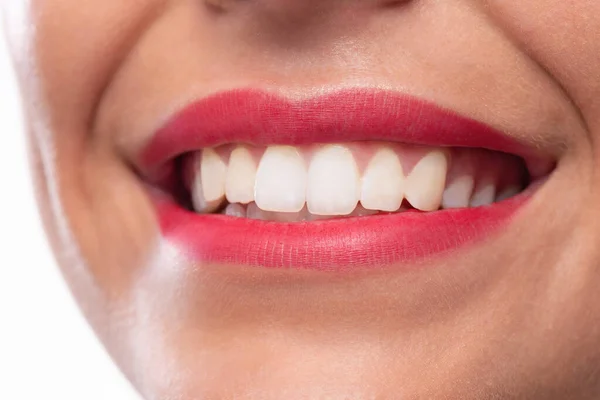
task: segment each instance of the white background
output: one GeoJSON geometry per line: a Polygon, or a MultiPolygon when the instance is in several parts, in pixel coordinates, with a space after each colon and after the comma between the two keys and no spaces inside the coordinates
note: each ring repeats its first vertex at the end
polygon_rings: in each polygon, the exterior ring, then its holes
{"type": "Polygon", "coordinates": [[[0,399],[5,400],[125,400],[138,399],[131,387],[114,366],[79,312],[55,264],[43,233],[34,200],[32,186],[27,165],[22,117],[20,110],[18,94],[0,25],[0,274],[0,399]]]}

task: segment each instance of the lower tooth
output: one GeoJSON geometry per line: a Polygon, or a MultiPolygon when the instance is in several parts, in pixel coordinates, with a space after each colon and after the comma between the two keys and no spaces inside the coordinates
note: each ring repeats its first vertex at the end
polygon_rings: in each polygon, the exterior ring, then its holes
{"type": "Polygon", "coordinates": [[[353,217],[357,217],[374,215],[379,213],[379,211],[377,210],[373,210],[365,209],[362,205],[358,205],[354,211],[348,216],[353,217]]]}
{"type": "Polygon", "coordinates": [[[469,175],[464,175],[456,178],[446,186],[446,188],[443,193],[442,200],[442,205],[444,209],[457,208],[464,208],[469,206],[469,200],[470,200],[474,184],[473,177],[469,175]]]}
{"type": "Polygon", "coordinates": [[[251,203],[247,206],[246,217],[250,219],[279,222],[287,223],[292,222],[300,222],[308,220],[308,214],[305,207],[299,212],[295,213],[277,212],[265,211],[259,208],[256,203],[251,203]]]}
{"type": "Polygon", "coordinates": [[[512,186],[505,189],[496,197],[496,201],[499,202],[510,198],[515,196],[520,193],[521,189],[517,186],[512,186]]]}
{"type": "Polygon", "coordinates": [[[236,217],[241,218],[245,218],[247,213],[246,212],[246,207],[238,203],[232,203],[234,204],[229,204],[225,209],[224,214],[228,216],[236,217]]]}
{"type": "Polygon", "coordinates": [[[471,199],[470,204],[471,207],[476,207],[493,204],[495,197],[495,184],[491,183],[486,183],[486,184],[477,189],[474,193],[471,199]]]}
{"type": "MultiPolygon", "coordinates": [[[[245,218],[259,220],[287,223],[311,221],[326,220],[341,217],[333,215],[321,215],[311,214],[305,206],[300,212],[294,213],[275,212],[265,211],[259,208],[255,203],[251,203],[246,206],[238,203],[233,204],[229,204],[225,209],[223,213],[228,216],[245,218]]],[[[343,217],[358,217],[376,215],[379,211],[366,209],[359,205],[352,213],[343,217]]]]}
{"type": "Polygon", "coordinates": [[[259,208],[256,204],[257,203],[251,203],[247,206],[246,217],[250,219],[261,220],[267,220],[269,219],[269,215],[270,213],[259,208]]]}
{"type": "Polygon", "coordinates": [[[306,221],[308,213],[306,206],[299,212],[295,213],[274,213],[274,220],[281,222],[287,223],[292,222],[299,222],[306,221]]]}

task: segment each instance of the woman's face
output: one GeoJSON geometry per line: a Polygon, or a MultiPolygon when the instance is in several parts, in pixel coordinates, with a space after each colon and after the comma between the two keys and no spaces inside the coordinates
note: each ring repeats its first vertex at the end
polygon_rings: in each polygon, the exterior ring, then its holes
{"type": "Polygon", "coordinates": [[[280,398],[597,398],[600,394],[600,162],[600,2],[593,0],[453,0],[441,1],[339,0],[101,0],[14,0],[3,3],[11,45],[25,102],[31,157],[40,207],[56,257],[85,314],[119,366],[147,399],[280,398]]]}

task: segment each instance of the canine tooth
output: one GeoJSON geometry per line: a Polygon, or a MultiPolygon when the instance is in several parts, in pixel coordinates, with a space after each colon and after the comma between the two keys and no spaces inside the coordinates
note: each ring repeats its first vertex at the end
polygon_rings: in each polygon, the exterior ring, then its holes
{"type": "Polygon", "coordinates": [[[404,179],[403,170],[397,155],[390,149],[380,149],[374,156],[369,163],[362,179],[362,185],[360,203],[365,209],[386,211],[391,212],[399,209],[404,197],[404,179]]]}
{"type": "Polygon", "coordinates": [[[279,212],[298,212],[303,208],[306,198],[307,174],[303,158],[295,147],[289,146],[272,146],[266,150],[259,164],[256,177],[255,191],[254,195],[256,204],[261,210],[279,212]]]}
{"type": "Polygon", "coordinates": [[[474,183],[474,177],[470,174],[464,174],[453,179],[446,187],[443,193],[442,200],[442,207],[446,209],[455,208],[465,208],[469,206],[469,202],[473,191],[474,183]]]}
{"type": "Polygon", "coordinates": [[[487,182],[483,181],[475,191],[471,199],[470,204],[471,207],[476,207],[493,204],[496,192],[496,187],[495,183],[491,182],[487,182]]]}
{"type": "Polygon", "coordinates": [[[447,154],[441,150],[434,150],[427,154],[416,164],[406,180],[405,195],[406,198],[414,208],[424,211],[433,211],[438,209],[441,202],[444,189],[448,165],[448,161],[447,154]]]}
{"type": "Polygon", "coordinates": [[[202,155],[200,171],[203,194],[206,201],[210,202],[218,200],[221,201],[225,194],[225,180],[227,169],[226,165],[218,154],[213,149],[207,148],[202,151],[202,155]]]}
{"type": "Polygon", "coordinates": [[[358,203],[360,192],[360,179],[358,169],[351,151],[347,147],[336,145],[328,145],[316,151],[309,167],[307,191],[307,204],[309,213],[319,215],[346,215],[352,213],[358,203]]]}
{"type": "Polygon", "coordinates": [[[222,203],[222,199],[215,200],[210,202],[205,199],[203,194],[202,185],[200,181],[200,178],[196,178],[192,186],[191,194],[193,207],[196,212],[201,213],[211,213],[215,211],[219,208],[222,203]]]}
{"type": "Polygon", "coordinates": [[[193,178],[190,189],[193,208],[197,213],[210,213],[215,211],[219,208],[223,201],[222,197],[217,198],[216,200],[208,201],[204,194],[202,176],[201,170],[202,166],[202,153],[198,152],[192,156],[193,158],[193,178]]]}
{"type": "Polygon", "coordinates": [[[225,187],[226,196],[229,203],[239,203],[246,204],[254,201],[254,195],[256,175],[257,169],[256,164],[249,150],[243,147],[239,147],[231,152],[226,178],[225,187]]]}

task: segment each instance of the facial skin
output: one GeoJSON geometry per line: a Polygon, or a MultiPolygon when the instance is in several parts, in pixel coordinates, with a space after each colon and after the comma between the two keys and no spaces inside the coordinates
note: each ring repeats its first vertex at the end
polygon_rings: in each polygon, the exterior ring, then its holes
{"type": "Polygon", "coordinates": [[[520,398],[593,399],[600,397],[600,206],[600,22],[599,1],[519,0],[376,1],[372,0],[142,0],[138,1],[12,0],[2,4],[26,110],[31,159],[40,208],[55,255],[85,315],[121,369],[146,399],[417,398],[480,399],[520,398]],[[167,117],[185,103],[227,89],[245,87],[268,89],[288,96],[356,86],[382,87],[425,98],[553,152],[559,164],[548,180],[505,231],[482,244],[435,261],[435,269],[387,269],[342,275],[296,270],[275,271],[231,265],[197,265],[161,241],[155,213],[144,184],[131,168],[132,157],[167,117]]]}

